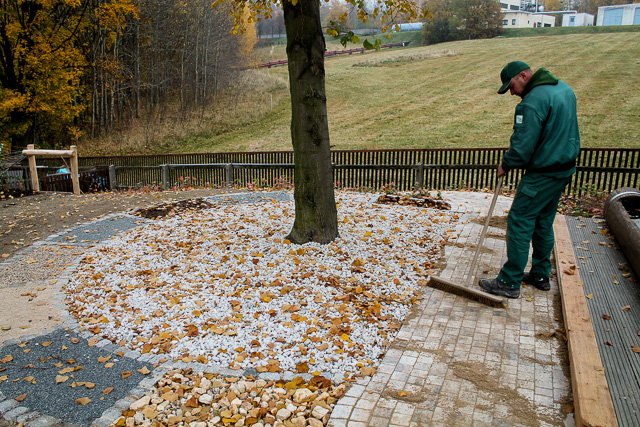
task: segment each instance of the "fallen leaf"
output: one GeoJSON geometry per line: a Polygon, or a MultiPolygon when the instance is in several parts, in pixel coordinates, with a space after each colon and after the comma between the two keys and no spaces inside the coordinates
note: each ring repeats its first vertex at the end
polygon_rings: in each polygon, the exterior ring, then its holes
{"type": "Polygon", "coordinates": [[[122,379],[125,379],[131,376],[132,374],[132,372],[130,371],[123,371],[121,375],[122,379]]]}
{"type": "Polygon", "coordinates": [[[149,374],[151,371],[145,366],[141,367],[143,368],[137,370],[140,374],[145,375],[149,374]]]}
{"type": "Polygon", "coordinates": [[[609,346],[613,346],[614,345],[610,342],[612,341],[606,341],[605,344],[609,346]]]}
{"type": "Polygon", "coordinates": [[[66,382],[69,378],[68,376],[58,375],[55,378],[56,385],[57,384],[66,382]]]}
{"type": "Polygon", "coordinates": [[[605,320],[610,320],[611,318],[612,317],[605,314],[603,314],[602,317],[605,320]]]}
{"type": "Polygon", "coordinates": [[[627,311],[631,310],[631,306],[629,305],[626,306],[621,308],[622,310],[627,311]]]}
{"type": "Polygon", "coordinates": [[[590,293],[590,294],[586,296],[586,298],[591,299],[593,298],[593,293],[590,293]]]}
{"type": "Polygon", "coordinates": [[[53,343],[52,341],[46,341],[48,342],[44,342],[41,344],[43,347],[47,347],[53,343]]]}
{"type": "Polygon", "coordinates": [[[21,402],[25,400],[27,396],[27,393],[23,394],[22,394],[14,398],[17,402],[21,402]]]}
{"type": "Polygon", "coordinates": [[[76,399],[75,401],[81,405],[85,405],[91,402],[91,399],[87,398],[89,397],[84,397],[82,398],[76,399]]]}
{"type": "Polygon", "coordinates": [[[106,368],[111,368],[115,365],[114,364],[113,362],[108,362],[110,363],[107,363],[103,366],[106,368]]]}
{"type": "Polygon", "coordinates": [[[403,397],[407,396],[409,394],[408,392],[403,390],[403,391],[398,392],[398,396],[403,397]]]}
{"type": "Polygon", "coordinates": [[[101,392],[106,395],[110,393],[114,390],[114,387],[108,387],[106,388],[101,392]]]}
{"type": "Polygon", "coordinates": [[[98,362],[100,363],[104,363],[110,360],[111,358],[111,356],[101,357],[103,356],[99,357],[98,358],[98,362]]]}

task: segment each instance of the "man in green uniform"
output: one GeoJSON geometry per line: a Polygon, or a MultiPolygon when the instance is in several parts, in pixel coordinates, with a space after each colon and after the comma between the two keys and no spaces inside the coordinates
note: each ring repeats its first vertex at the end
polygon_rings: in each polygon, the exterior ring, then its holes
{"type": "Polygon", "coordinates": [[[520,168],[526,170],[519,185],[511,208],[508,215],[507,230],[507,260],[496,279],[479,281],[479,285],[487,292],[510,298],[519,298],[522,281],[541,290],[550,290],[549,276],[551,269],[550,255],[554,244],[553,224],[561,195],[575,170],[576,160],[579,154],[580,144],[575,94],[571,88],[543,67],[534,73],[527,64],[521,61],[514,61],[506,65],[501,73],[502,85],[497,93],[504,95],[507,91],[522,98],[515,110],[513,133],[510,139],[510,148],[506,152],[498,169],[498,177],[513,169],[520,168]],[[524,274],[531,244],[533,248],[531,271],[524,274]]]}

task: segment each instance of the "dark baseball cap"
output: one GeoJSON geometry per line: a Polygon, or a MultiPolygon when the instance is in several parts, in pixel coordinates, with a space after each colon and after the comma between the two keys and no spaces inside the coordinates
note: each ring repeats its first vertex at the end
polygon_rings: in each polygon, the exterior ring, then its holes
{"type": "Polygon", "coordinates": [[[507,64],[502,70],[500,76],[503,84],[498,91],[498,94],[504,94],[509,88],[511,82],[513,78],[521,72],[530,68],[525,62],[521,61],[514,61],[507,64]]]}

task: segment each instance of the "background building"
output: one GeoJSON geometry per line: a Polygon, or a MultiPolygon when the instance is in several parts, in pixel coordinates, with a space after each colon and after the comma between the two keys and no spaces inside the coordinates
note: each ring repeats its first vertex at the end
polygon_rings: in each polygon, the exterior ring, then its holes
{"type": "Polygon", "coordinates": [[[543,27],[555,27],[555,17],[541,13],[545,9],[535,1],[521,0],[500,0],[501,10],[504,15],[503,24],[503,28],[520,28],[543,27]]]}
{"type": "Polygon", "coordinates": [[[568,13],[562,15],[562,27],[594,26],[595,17],[594,15],[586,13],[568,13]]]}
{"type": "Polygon", "coordinates": [[[627,25],[640,25],[640,4],[626,4],[622,5],[604,6],[598,8],[597,22],[596,26],[627,25]]]}

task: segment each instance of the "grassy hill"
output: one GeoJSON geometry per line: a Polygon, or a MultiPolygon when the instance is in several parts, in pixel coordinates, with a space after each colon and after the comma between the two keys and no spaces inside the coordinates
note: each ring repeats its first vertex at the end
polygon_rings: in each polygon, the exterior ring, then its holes
{"type": "MultiPolygon", "coordinates": [[[[481,147],[500,147],[508,145],[514,108],[520,98],[497,94],[500,70],[507,62],[517,59],[524,60],[534,69],[545,67],[574,88],[577,97],[583,147],[640,147],[638,124],[640,117],[640,32],[618,32],[614,33],[591,33],[462,41],[423,47],[413,43],[408,47],[332,58],[326,60],[328,112],[331,140],[334,149],[481,147]]],[[[255,94],[255,111],[244,112],[222,131],[198,131],[187,137],[165,141],[165,150],[171,152],[202,152],[290,150],[290,109],[288,96],[286,67],[253,71],[251,92],[255,94]],[[255,86],[256,81],[265,81],[264,86],[255,86]]],[[[276,45],[259,52],[262,58],[284,59],[284,45],[276,45]]],[[[340,45],[330,44],[327,49],[340,49],[340,45]]],[[[402,38],[402,33],[394,35],[392,41],[402,38]]]]}

